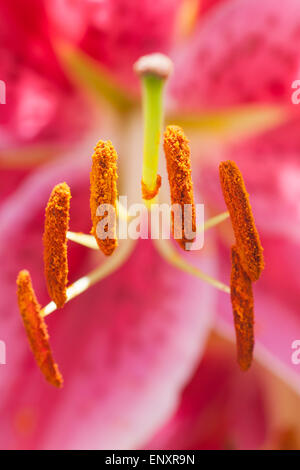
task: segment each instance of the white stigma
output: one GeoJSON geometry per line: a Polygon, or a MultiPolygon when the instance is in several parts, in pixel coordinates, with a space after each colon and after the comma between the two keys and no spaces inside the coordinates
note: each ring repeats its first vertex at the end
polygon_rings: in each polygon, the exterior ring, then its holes
{"type": "Polygon", "coordinates": [[[165,79],[170,75],[173,69],[173,64],[170,58],[165,55],[161,53],[155,53],[147,55],[141,57],[135,62],[134,66],[134,70],[137,74],[142,76],[144,75],[151,74],[159,77],[165,79]]]}

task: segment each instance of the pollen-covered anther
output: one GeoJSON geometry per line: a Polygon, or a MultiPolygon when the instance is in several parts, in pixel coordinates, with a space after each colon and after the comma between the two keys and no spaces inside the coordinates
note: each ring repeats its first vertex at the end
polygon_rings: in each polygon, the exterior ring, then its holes
{"type": "Polygon", "coordinates": [[[100,249],[106,255],[111,255],[118,245],[116,233],[117,195],[118,197],[117,186],[117,154],[111,142],[99,140],[92,157],[92,166],[90,176],[90,204],[92,224],[92,228],[91,233],[94,235],[100,249]],[[105,217],[106,223],[104,229],[104,236],[99,236],[99,224],[105,217]],[[102,206],[103,211],[100,210],[102,206]]]}
{"type": "Polygon", "coordinates": [[[146,200],[151,200],[156,197],[158,193],[161,186],[161,177],[158,173],[155,186],[153,189],[149,189],[147,185],[142,181],[144,180],[141,181],[142,195],[143,199],[146,200]]]}
{"type": "Polygon", "coordinates": [[[58,367],[53,358],[49,342],[49,336],[47,332],[47,327],[41,312],[41,308],[37,300],[33,289],[30,275],[28,271],[22,270],[19,274],[17,280],[17,295],[19,308],[33,355],[41,371],[49,383],[57,387],[61,387],[63,384],[63,379],[59,371],[58,367]]]}
{"type": "MultiPolygon", "coordinates": [[[[175,237],[183,249],[189,243],[194,242],[196,231],[196,219],[192,181],[191,174],[190,151],[189,142],[180,126],[167,126],[164,136],[164,149],[165,153],[172,205],[179,205],[181,209],[181,237],[175,237]]],[[[173,236],[175,231],[174,227],[175,219],[174,214],[172,211],[173,229],[173,236]]]]}
{"type": "Polygon", "coordinates": [[[45,225],[43,238],[44,248],[44,268],[47,287],[50,296],[57,306],[59,308],[63,307],[67,299],[66,295],[66,291],[68,279],[67,240],[67,233],[69,225],[69,215],[71,194],[69,186],[65,183],[60,183],[53,189],[48,202],[45,213],[45,225]]]}
{"type": "Polygon", "coordinates": [[[256,228],[248,194],[246,190],[243,178],[241,173],[234,161],[224,161],[219,165],[220,180],[225,202],[229,211],[235,237],[237,249],[240,256],[242,266],[252,281],[256,281],[259,277],[264,267],[263,249],[261,245],[258,232],[256,228]]]}
{"type": "Polygon", "coordinates": [[[254,343],[254,304],[252,288],[252,283],[248,275],[243,269],[238,251],[236,246],[232,246],[231,259],[232,264],[231,271],[231,297],[236,335],[237,349],[237,358],[240,368],[245,371],[249,369],[252,362],[254,343]]]}

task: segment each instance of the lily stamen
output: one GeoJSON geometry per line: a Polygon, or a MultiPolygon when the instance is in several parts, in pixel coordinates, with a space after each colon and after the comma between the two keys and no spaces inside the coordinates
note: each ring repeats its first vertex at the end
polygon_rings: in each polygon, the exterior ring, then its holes
{"type": "MultiPolygon", "coordinates": [[[[191,175],[190,150],[188,140],[179,126],[168,126],[165,132],[164,139],[164,149],[166,158],[168,177],[170,188],[172,206],[173,205],[179,204],[184,212],[184,206],[189,206],[192,208],[191,215],[191,228],[194,234],[196,231],[196,217],[193,190],[193,185],[191,175]]],[[[177,240],[182,248],[185,249],[186,244],[192,242],[195,238],[187,240],[185,233],[185,225],[182,219],[182,237],[177,240]]],[[[172,213],[173,229],[174,233],[174,216],[172,213]]]]}
{"type": "MultiPolygon", "coordinates": [[[[30,275],[28,271],[24,270],[19,273],[17,280],[17,295],[19,308],[30,345],[32,351],[38,366],[48,382],[57,387],[61,387],[63,384],[63,379],[59,371],[58,367],[53,358],[49,342],[49,337],[46,324],[43,318],[41,308],[37,300],[33,289],[30,275]]],[[[52,302],[56,309],[56,304],[52,302]]]]}
{"type": "Polygon", "coordinates": [[[255,224],[249,199],[241,172],[234,161],[225,161],[220,164],[219,168],[221,185],[225,202],[229,211],[237,246],[243,267],[246,272],[252,281],[256,281],[259,277],[264,267],[263,250],[255,224]]]}
{"type": "Polygon", "coordinates": [[[69,186],[64,182],[55,186],[50,196],[45,212],[45,226],[43,238],[44,250],[44,268],[47,287],[50,296],[59,308],[63,307],[66,300],[66,291],[68,272],[67,247],[67,233],[69,222],[69,214],[71,194],[69,186]]]}
{"type": "Polygon", "coordinates": [[[254,345],[254,303],[252,289],[252,282],[257,281],[264,267],[263,249],[261,245],[259,235],[255,225],[254,218],[242,175],[234,161],[225,161],[220,164],[219,168],[221,185],[225,201],[228,208],[236,241],[236,245],[232,247],[231,260],[232,264],[231,269],[231,298],[236,334],[238,362],[242,370],[248,370],[251,365],[254,345]]]}
{"type": "Polygon", "coordinates": [[[243,268],[240,259],[236,246],[233,245],[231,255],[232,264],[231,275],[231,299],[234,317],[234,322],[236,334],[237,352],[237,359],[241,369],[245,371],[249,369],[251,365],[254,345],[254,315],[253,311],[254,307],[254,302],[252,288],[252,283],[249,277],[243,268]]]}
{"type": "Polygon", "coordinates": [[[99,247],[105,255],[111,255],[117,246],[116,229],[116,225],[117,189],[117,154],[111,142],[100,140],[95,148],[95,151],[92,157],[92,167],[90,175],[90,203],[92,223],[93,223],[92,232],[96,240],[99,247]],[[114,209],[114,213],[108,215],[109,219],[108,225],[110,232],[105,239],[99,238],[97,234],[97,225],[105,217],[98,215],[97,211],[100,206],[108,205],[114,209]]]}

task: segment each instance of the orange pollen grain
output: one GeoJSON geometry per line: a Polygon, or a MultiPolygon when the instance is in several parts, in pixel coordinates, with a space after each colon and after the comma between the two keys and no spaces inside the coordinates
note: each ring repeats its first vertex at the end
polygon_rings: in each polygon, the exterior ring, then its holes
{"type": "Polygon", "coordinates": [[[50,296],[57,306],[57,308],[62,308],[67,299],[66,295],[66,291],[68,279],[67,240],[66,236],[69,224],[69,215],[71,194],[69,186],[65,183],[61,183],[54,187],[50,196],[45,213],[45,225],[43,238],[44,250],[44,268],[47,287],[50,296]]]}
{"type": "Polygon", "coordinates": [[[161,186],[161,177],[158,173],[157,177],[156,182],[154,189],[150,190],[147,185],[142,181],[144,180],[141,181],[142,193],[142,198],[145,200],[152,200],[158,193],[161,186]]]}
{"type": "Polygon", "coordinates": [[[33,289],[30,275],[28,271],[24,270],[19,273],[17,280],[17,295],[19,308],[23,321],[30,345],[32,351],[36,361],[41,371],[49,383],[57,387],[61,387],[63,384],[63,379],[60,373],[57,365],[54,361],[50,347],[49,340],[49,336],[47,332],[47,327],[41,312],[41,308],[37,300],[33,289]]]}
{"type": "MultiPolygon", "coordinates": [[[[164,149],[165,153],[172,205],[179,204],[183,215],[185,206],[191,207],[189,224],[189,227],[194,234],[196,233],[196,219],[193,190],[193,185],[191,175],[190,148],[188,140],[184,134],[183,130],[178,126],[172,126],[167,126],[164,136],[164,149]]],[[[177,240],[184,249],[185,243],[191,243],[195,238],[195,236],[188,237],[186,236],[184,222],[188,221],[182,217],[182,230],[181,228],[182,237],[177,240]]],[[[173,234],[174,232],[174,215],[172,212],[173,226],[173,234]]]]}
{"type": "Polygon", "coordinates": [[[242,266],[239,254],[236,246],[232,246],[231,257],[232,264],[231,271],[231,297],[236,335],[237,349],[237,359],[241,369],[245,371],[249,369],[252,361],[254,344],[254,304],[252,288],[252,282],[242,266]]]}
{"type": "Polygon", "coordinates": [[[264,267],[263,249],[261,245],[258,232],[256,228],[248,194],[246,190],[242,175],[234,161],[225,161],[220,164],[219,169],[221,185],[225,202],[227,206],[230,216],[236,241],[236,245],[240,256],[242,266],[252,281],[256,281],[259,277],[264,267]]]}
{"type": "Polygon", "coordinates": [[[117,154],[111,142],[99,140],[92,157],[92,166],[90,174],[90,204],[92,223],[92,228],[91,232],[94,236],[97,242],[99,247],[105,255],[111,255],[118,244],[116,234],[116,224],[117,188],[117,154]],[[97,227],[98,223],[105,218],[107,213],[107,222],[105,230],[108,236],[104,239],[99,238],[97,234],[97,227]],[[107,204],[113,209],[100,216],[97,215],[97,210],[102,204],[107,204]]]}

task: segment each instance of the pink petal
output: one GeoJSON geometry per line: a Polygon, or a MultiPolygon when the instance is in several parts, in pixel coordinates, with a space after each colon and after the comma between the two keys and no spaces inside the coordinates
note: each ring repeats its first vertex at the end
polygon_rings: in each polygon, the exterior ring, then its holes
{"type": "Polygon", "coordinates": [[[73,142],[83,134],[89,122],[89,114],[87,114],[87,106],[81,94],[75,89],[66,76],[56,56],[53,46],[53,36],[43,2],[36,0],[30,0],[25,3],[19,0],[6,1],[0,0],[0,11],[1,43],[0,47],[1,77],[5,84],[5,92],[6,104],[1,106],[0,122],[1,126],[1,147],[5,149],[36,143],[41,144],[73,142]]]}
{"type": "Polygon", "coordinates": [[[157,3],[150,0],[116,0],[112,3],[106,0],[102,2],[93,2],[92,6],[85,2],[85,13],[87,17],[86,32],[79,43],[80,47],[107,68],[121,84],[131,87],[137,86],[138,81],[132,69],[134,63],[140,56],[154,52],[168,52],[173,40],[177,9],[181,0],[161,0],[157,3]]]}
{"type": "Polygon", "coordinates": [[[191,379],[183,391],[176,412],[173,416],[145,446],[149,449],[194,449],[258,449],[264,444],[268,427],[268,412],[261,371],[256,366],[247,374],[241,372],[235,363],[234,353],[227,343],[223,344],[214,340],[209,347],[191,379]]]}
{"type": "Polygon", "coordinates": [[[210,12],[210,10],[214,8],[219,4],[230,0],[202,0],[200,6],[200,20],[201,22],[202,15],[205,13],[210,12]]]}
{"type": "Polygon", "coordinates": [[[12,168],[8,169],[0,169],[1,186],[0,189],[0,199],[1,205],[5,198],[12,194],[23,181],[30,172],[29,168],[12,168]]]}
{"type": "Polygon", "coordinates": [[[299,46],[300,24],[298,0],[287,0],[283,5],[281,0],[232,0],[222,3],[208,13],[199,24],[199,28],[181,51],[175,53],[175,70],[171,84],[171,92],[176,105],[182,109],[191,111],[203,108],[210,109],[252,103],[278,103],[290,106],[292,93],[291,84],[299,76],[299,46]]]}
{"type": "MultiPolygon", "coordinates": [[[[18,270],[26,266],[30,271],[39,301],[43,304],[48,301],[43,277],[42,254],[43,211],[51,189],[57,183],[65,180],[71,187],[71,230],[86,230],[90,229],[88,198],[88,165],[73,158],[56,166],[49,166],[31,176],[5,204],[0,214],[1,232],[1,301],[1,338],[7,345],[7,365],[1,368],[0,394],[1,398],[0,448],[133,448],[146,440],[173,411],[176,405],[178,392],[189,377],[201,353],[211,322],[215,294],[213,289],[198,280],[182,274],[165,263],[147,240],[139,242],[129,261],[118,271],[47,319],[53,352],[66,381],[63,390],[54,390],[44,381],[30,352],[16,306],[15,281],[18,270]]],[[[86,272],[96,263],[97,254],[70,244],[70,283],[86,272]]],[[[200,265],[209,273],[214,274],[214,259],[201,253],[200,265]]]]}
{"type": "MultiPolygon", "coordinates": [[[[89,9],[93,7],[93,3],[97,3],[81,0],[53,0],[50,2],[46,2],[45,8],[46,7],[53,30],[54,36],[58,37],[61,36],[65,39],[71,40],[73,42],[79,41],[83,36],[87,27],[89,9]]],[[[106,1],[97,2],[103,7],[103,4],[107,3],[106,1]]]]}

